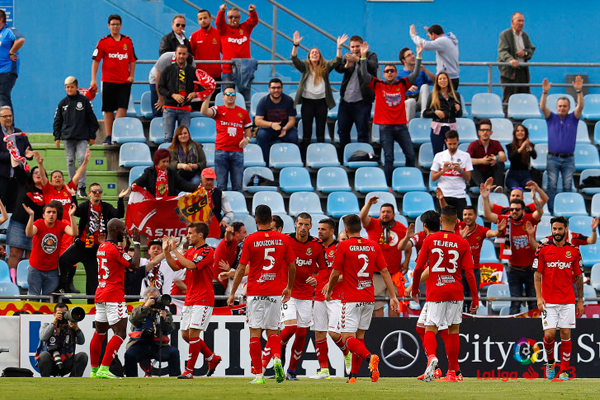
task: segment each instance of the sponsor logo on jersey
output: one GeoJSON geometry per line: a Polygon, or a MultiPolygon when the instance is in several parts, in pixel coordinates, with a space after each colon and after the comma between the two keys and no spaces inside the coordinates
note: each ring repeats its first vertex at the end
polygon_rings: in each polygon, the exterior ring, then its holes
{"type": "Polygon", "coordinates": [[[296,260],[296,264],[299,268],[300,267],[307,265],[309,266],[312,265],[312,259],[306,260],[302,259],[298,257],[296,260]]]}
{"type": "Polygon", "coordinates": [[[360,280],[362,281],[358,281],[358,284],[357,289],[360,290],[366,289],[372,286],[372,281],[370,280],[360,280]]]}
{"type": "MultiPolygon", "coordinates": [[[[249,38],[245,36],[242,38],[235,38],[229,37],[228,40],[229,43],[234,43],[240,45],[241,45],[247,41],[248,39],[249,38]]],[[[239,33],[242,34],[244,33],[239,33]]]]}
{"type": "Polygon", "coordinates": [[[571,269],[572,263],[570,262],[554,261],[556,262],[548,262],[547,265],[548,268],[558,268],[562,270],[563,269],[571,269]]]}
{"type": "Polygon", "coordinates": [[[276,274],[274,273],[263,273],[257,281],[257,283],[260,283],[270,281],[274,281],[276,277],[276,274]]]}
{"type": "Polygon", "coordinates": [[[128,59],[128,54],[114,53],[108,53],[108,58],[115,58],[121,60],[128,59]]]}

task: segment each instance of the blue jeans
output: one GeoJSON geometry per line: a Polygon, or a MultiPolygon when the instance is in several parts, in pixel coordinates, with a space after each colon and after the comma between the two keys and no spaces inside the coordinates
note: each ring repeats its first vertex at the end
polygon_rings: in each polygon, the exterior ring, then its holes
{"type": "Polygon", "coordinates": [[[59,284],[58,268],[50,271],[41,271],[29,265],[28,268],[28,273],[27,280],[29,285],[28,294],[31,295],[49,295],[55,291],[59,284]]]}
{"type": "Polygon", "coordinates": [[[350,143],[350,134],[353,122],[356,125],[358,137],[358,142],[369,143],[369,122],[371,113],[372,103],[366,105],[361,102],[348,103],[341,99],[339,106],[338,115],[338,132],[340,140],[340,144],[342,151],[346,144],[350,143]]]}
{"type": "Polygon", "coordinates": [[[388,185],[391,186],[394,168],[393,164],[395,160],[394,157],[394,141],[398,142],[406,158],[406,167],[415,167],[415,156],[414,147],[407,127],[404,123],[397,125],[380,125],[380,140],[385,156],[385,164],[384,168],[388,185]]]}
{"type": "MultiPolygon", "coordinates": [[[[518,270],[509,266],[505,266],[505,271],[507,274],[509,289],[511,297],[523,297],[523,287],[525,287],[525,297],[530,297],[535,298],[536,296],[534,281],[534,271],[531,269],[523,271],[524,270],[518,270]]],[[[510,310],[510,315],[519,314],[520,312],[521,301],[511,301],[510,310]]],[[[537,306],[535,299],[527,302],[529,311],[533,309],[537,306]]]]}
{"type": "Polygon", "coordinates": [[[165,135],[165,142],[168,143],[172,142],[176,123],[177,121],[179,126],[183,125],[189,128],[191,119],[191,112],[183,110],[170,108],[163,108],[163,131],[165,135]]]}
{"type": "Polygon", "coordinates": [[[155,103],[158,101],[158,94],[156,90],[156,85],[154,84],[149,84],[150,89],[151,103],[152,110],[154,118],[155,117],[162,117],[162,110],[156,110],[155,105],[154,107],[155,103]]]}
{"type": "Polygon", "coordinates": [[[263,156],[268,168],[269,164],[269,154],[270,148],[272,144],[279,140],[286,143],[291,143],[298,144],[298,133],[297,128],[293,127],[293,128],[287,131],[285,137],[279,138],[280,131],[276,131],[270,128],[259,128],[257,135],[257,144],[262,148],[263,156]]]}
{"type": "Polygon", "coordinates": [[[572,187],[573,177],[575,170],[574,156],[563,158],[548,154],[547,155],[547,161],[548,183],[547,193],[549,197],[548,205],[550,213],[553,213],[554,198],[556,194],[558,175],[559,171],[562,175],[563,181],[563,192],[570,192],[572,187]]]}
{"type": "Polygon", "coordinates": [[[180,354],[178,349],[173,346],[163,346],[160,350],[160,357],[159,354],[159,346],[154,344],[137,343],[128,348],[125,354],[125,375],[128,377],[138,377],[138,363],[149,362],[153,360],[168,361],[168,367],[163,364],[163,373],[168,371],[170,377],[181,375],[180,366],[180,354]]]}
{"type": "Polygon", "coordinates": [[[7,73],[0,73],[0,106],[10,106],[13,111],[13,116],[15,112],[12,104],[11,97],[11,93],[17,79],[17,75],[8,71],[7,73]]]}
{"type": "Polygon", "coordinates": [[[217,177],[218,190],[227,191],[228,179],[230,177],[232,185],[232,190],[240,192],[242,191],[242,180],[244,168],[244,157],[243,152],[216,150],[215,153],[215,170],[217,177]]]}
{"type": "MultiPolygon", "coordinates": [[[[77,169],[75,163],[75,156],[77,159],[77,166],[81,166],[84,160],[86,152],[88,145],[88,140],[67,139],[63,141],[66,156],[69,175],[70,179],[74,177],[77,169]]],[[[78,187],[82,188],[86,188],[86,172],[84,169],[84,172],[78,183],[78,187]]]]}
{"type": "Polygon", "coordinates": [[[527,170],[514,170],[510,169],[507,175],[505,185],[509,190],[513,188],[518,187],[525,188],[528,181],[532,180],[531,173],[527,170]]]}
{"type": "Polygon", "coordinates": [[[434,155],[444,150],[446,146],[445,145],[445,136],[446,132],[450,130],[450,127],[446,126],[442,126],[439,135],[434,134],[432,129],[431,132],[430,137],[432,145],[434,155]]]}
{"type": "MultiPolygon", "coordinates": [[[[465,297],[472,297],[469,285],[468,284],[464,270],[462,270],[462,283],[465,297]]],[[[479,288],[481,281],[481,272],[479,268],[474,269],[474,273],[477,287],[479,294],[479,288]]],[[[464,300],[463,312],[470,313],[471,301],[464,300]]]]}

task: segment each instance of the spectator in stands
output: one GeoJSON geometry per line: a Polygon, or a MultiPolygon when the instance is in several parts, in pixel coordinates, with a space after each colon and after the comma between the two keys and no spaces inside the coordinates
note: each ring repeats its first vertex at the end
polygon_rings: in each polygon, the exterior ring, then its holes
{"type": "Polygon", "coordinates": [[[570,192],[572,188],[575,165],[574,153],[576,140],[578,123],[584,107],[584,98],[582,93],[583,83],[582,77],[578,75],[572,83],[577,95],[577,104],[573,112],[569,114],[570,106],[569,98],[561,97],[557,100],[557,113],[553,113],[546,105],[547,97],[549,91],[552,85],[546,78],[543,81],[543,88],[542,95],[540,99],[540,107],[547,123],[548,129],[548,146],[547,163],[548,181],[549,211],[553,214],[554,199],[556,192],[558,177],[558,173],[561,173],[563,180],[563,192],[570,192]]]}
{"type": "MultiPolygon", "coordinates": [[[[202,172],[201,176],[202,180],[201,185],[211,195],[212,201],[212,212],[214,217],[223,230],[233,222],[233,211],[225,193],[215,186],[215,180],[217,176],[215,172],[212,168],[205,168],[202,172]]],[[[209,224],[210,234],[209,232],[209,237],[213,237],[212,235],[213,229],[212,224],[209,224]]]]}
{"type": "Polygon", "coordinates": [[[335,101],[333,97],[329,76],[332,70],[340,66],[342,62],[341,55],[342,46],[348,37],[344,34],[337,39],[336,59],[328,61],[324,59],[319,49],[315,47],[310,49],[306,61],[298,59],[298,48],[303,38],[297,30],[293,36],[293,46],[291,57],[294,67],[302,73],[295,98],[294,105],[302,104],[301,111],[303,127],[303,135],[302,146],[304,153],[311,141],[313,124],[316,123],[316,136],[317,142],[324,143],[328,109],[335,108],[335,101]]]}
{"type": "Polygon", "coordinates": [[[11,93],[18,77],[20,62],[18,52],[24,44],[26,38],[14,27],[8,26],[6,12],[0,9],[0,106],[8,106],[13,109],[11,98],[11,93]]]}
{"type": "MultiPolygon", "coordinates": [[[[535,181],[531,180],[521,187],[513,187],[509,196],[509,201],[515,199],[524,201],[524,197],[523,190],[525,189],[534,190],[540,198],[538,200],[542,207],[548,202],[549,198],[547,194],[543,191],[535,181]]],[[[510,214],[510,209],[507,207],[503,207],[492,203],[492,207],[491,211],[499,215],[506,215],[510,214]]],[[[524,211],[528,214],[535,212],[536,208],[533,202],[526,205],[524,211]]],[[[493,178],[489,178],[484,184],[487,189],[491,191],[494,187],[493,178]]]]}
{"type": "Polygon", "coordinates": [[[215,169],[217,174],[218,188],[222,191],[227,189],[228,181],[230,178],[233,191],[241,192],[244,168],[244,156],[243,149],[250,143],[252,121],[247,111],[235,104],[236,98],[236,92],[231,86],[223,90],[224,105],[209,107],[210,95],[203,101],[201,109],[202,114],[215,120],[217,133],[215,143],[215,169]]]}
{"type": "Polygon", "coordinates": [[[199,185],[201,181],[200,177],[200,173],[206,166],[206,157],[202,145],[191,139],[188,126],[180,125],[175,131],[172,142],[168,149],[171,155],[171,159],[170,168],[178,171],[179,175],[187,181],[195,185],[199,185]]]}
{"type": "Polygon", "coordinates": [[[411,38],[415,44],[422,44],[424,50],[436,52],[436,60],[437,68],[436,72],[438,75],[442,72],[447,73],[452,82],[452,85],[456,91],[459,86],[459,72],[460,74],[458,40],[453,33],[444,33],[443,27],[436,24],[429,27],[424,27],[430,40],[428,41],[419,37],[416,32],[415,25],[410,25],[410,34],[411,38]]]}
{"type": "MultiPolygon", "coordinates": [[[[455,91],[449,76],[446,72],[442,72],[437,75],[433,90],[428,99],[427,103],[427,107],[422,113],[424,118],[432,118],[431,129],[431,140],[434,155],[444,150],[445,138],[445,134],[451,130],[457,130],[456,118],[462,117],[461,98],[459,93],[455,91]]],[[[461,211],[457,215],[462,216],[461,211]]]]}
{"type": "MultiPolygon", "coordinates": [[[[376,97],[373,124],[380,124],[380,138],[385,158],[385,172],[388,186],[392,186],[392,177],[394,169],[394,142],[398,142],[406,158],[406,167],[415,167],[415,156],[414,147],[407,126],[406,109],[404,104],[406,92],[418,74],[421,61],[422,46],[418,45],[417,50],[417,65],[412,74],[397,81],[397,71],[395,65],[389,64],[384,67],[384,76],[385,80],[381,80],[371,75],[367,70],[367,66],[364,62],[360,65],[359,74],[368,87],[374,91],[376,97]]],[[[364,41],[361,47],[361,57],[366,58],[369,46],[364,41]]]]}
{"type": "Polygon", "coordinates": [[[106,135],[104,144],[111,144],[113,120],[126,116],[129,103],[131,87],[134,79],[136,56],[131,38],[121,34],[122,20],[118,14],[108,16],[108,26],[111,33],[99,40],[93,55],[91,86],[97,86],[97,71],[102,60],[102,106],[106,135]]]}
{"type": "MultiPolygon", "coordinates": [[[[524,15],[519,12],[514,12],[511,18],[511,28],[505,30],[499,35],[498,52],[498,62],[507,62],[511,64],[510,66],[499,66],[501,83],[523,83],[528,84],[530,80],[529,68],[526,64],[532,57],[536,47],[532,45],[528,35],[523,31],[524,23],[524,15]]],[[[511,95],[515,93],[530,93],[529,85],[511,87],[503,86],[503,103],[507,103],[511,95]]]]}
{"type": "Polygon", "coordinates": [[[278,232],[282,232],[283,230],[284,224],[282,218],[278,215],[274,215],[272,216],[271,229],[278,232]]]}
{"type": "Polygon", "coordinates": [[[448,205],[454,206],[457,210],[457,214],[462,218],[464,207],[467,205],[466,200],[466,187],[471,178],[471,172],[473,168],[470,154],[458,149],[459,141],[458,131],[450,130],[445,133],[446,137],[445,143],[448,149],[435,154],[431,168],[431,181],[438,181],[438,186],[441,190],[448,205]]]}
{"type": "MultiPolygon", "coordinates": [[[[57,107],[54,118],[54,135],[56,147],[60,149],[60,140],[63,140],[69,175],[71,179],[75,176],[76,168],[75,156],[77,159],[77,164],[81,165],[85,157],[87,147],[94,144],[99,125],[91,103],[89,99],[81,94],[78,89],[78,81],[73,75],[66,78],[64,83],[67,96],[60,101],[57,107]]],[[[86,198],[86,175],[85,170],[79,181],[77,193],[80,198],[86,198]]]]}
{"type": "Polygon", "coordinates": [[[255,120],[255,124],[259,129],[257,135],[257,144],[261,147],[266,164],[269,165],[269,153],[271,145],[278,140],[288,143],[298,144],[298,134],[295,126],[297,113],[294,106],[294,102],[291,97],[283,93],[283,82],[278,78],[274,78],[269,81],[269,94],[261,99],[257,106],[255,120]]]}
{"type": "Polygon", "coordinates": [[[162,117],[162,112],[165,101],[164,96],[159,93],[158,85],[162,73],[167,66],[169,66],[175,62],[175,52],[167,52],[162,54],[152,68],[148,76],[151,98],[152,110],[154,117],[162,117]]]}
{"type": "Polygon", "coordinates": [[[149,288],[152,287],[156,288],[162,294],[171,294],[174,279],[177,272],[172,270],[164,258],[164,254],[162,248],[162,239],[152,239],[147,241],[147,249],[148,258],[140,258],[140,266],[145,272],[145,276],[142,281],[140,295],[143,296],[145,291],[149,288]]]}
{"type": "MultiPolygon", "coordinates": [[[[221,58],[221,38],[218,30],[212,26],[212,16],[209,10],[201,9],[197,14],[198,22],[201,28],[195,32],[190,37],[191,53],[196,61],[219,61],[221,58]]],[[[196,64],[195,68],[204,70],[217,82],[221,82],[222,64],[196,64]]],[[[220,90],[220,86],[217,85],[213,93],[212,100],[220,90]]]]}
{"type": "MultiPolygon", "coordinates": [[[[226,228],[224,238],[220,242],[215,251],[213,271],[213,280],[212,282],[215,295],[224,295],[227,287],[229,279],[234,277],[235,272],[241,251],[240,243],[242,243],[247,235],[247,230],[242,222],[236,221],[226,228]],[[220,273],[226,273],[223,275],[220,273]]],[[[215,300],[215,306],[226,306],[226,300],[215,300]]]]}
{"type": "MultiPolygon", "coordinates": [[[[432,85],[436,78],[434,73],[428,70],[425,66],[421,65],[419,73],[406,94],[405,104],[407,121],[410,122],[411,119],[415,118],[417,111],[421,111],[421,103],[427,101],[430,92],[429,85],[432,85]]],[[[411,49],[405,46],[399,53],[399,60],[404,66],[404,68],[398,71],[397,79],[399,80],[410,75],[414,71],[416,64],[416,60],[415,55],[411,49]]]]}
{"type": "Polygon", "coordinates": [[[491,121],[488,119],[481,119],[478,125],[478,133],[479,139],[470,143],[467,152],[470,154],[473,166],[472,177],[472,181],[476,187],[485,182],[488,178],[492,177],[497,187],[497,192],[503,192],[504,174],[504,163],[507,159],[506,155],[502,146],[498,141],[491,139],[491,135],[493,134],[491,121]]]}
{"type": "MultiPolygon", "coordinates": [[[[109,203],[102,201],[103,189],[99,183],[91,183],[88,194],[90,199],[78,205],[74,216],[79,218],[78,229],[79,235],[72,244],[59,258],[59,269],[60,283],[59,288],[68,293],[80,293],[73,285],[73,278],[76,273],[76,263],[82,263],[86,272],[86,295],[94,295],[98,285],[98,267],[96,255],[99,245],[106,240],[108,222],[113,218],[123,218],[125,214],[124,197],[129,194],[130,188],[123,189],[119,195],[116,209],[109,203]]],[[[88,304],[94,304],[94,299],[88,299],[88,304]]]]}
{"type": "MultiPolygon", "coordinates": [[[[240,24],[241,18],[240,11],[236,8],[231,8],[227,13],[227,23],[225,19],[227,4],[222,4],[216,18],[216,26],[219,32],[221,39],[222,60],[229,61],[236,59],[251,59],[250,44],[250,36],[252,31],[259,21],[255,5],[251,4],[248,8],[249,14],[249,18],[244,22],[240,24]]],[[[231,64],[223,64],[222,69],[222,80],[225,81],[235,82],[238,92],[242,93],[246,102],[250,102],[250,94],[251,84],[253,79],[253,72],[256,68],[256,64],[251,62],[241,62],[239,66],[235,64],[236,68],[235,73],[231,64]],[[246,77],[252,77],[252,79],[246,80],[246,77]],[[241,67],[241,71],[237,69],[241,67]]]]}
{"type": "Polygon", "coordinates": [[[192,54],[192,50],[190,42],[185,36],[186,19],[184,15],[178,14],[173,17],[172,24],[172,31],[164,36],[161,40],[159,47],[159,56],[167,52],[175,52],[179,45],[183,45],[187,47],[188,51],[188,56],[187,63],[192,64],[194,60],[192,54]]]}
{"type": "Polygon", "coordinates": [[[137,185],[142,187],[159,200],[167,196],[175,196],[180,192],[194,192],[199,186],[185,180],[178,174],[176,170],[169,167],[171,160],[171,155],[168,149],[158,149],[153,156],[153,161],[154,165],[145,169],[141,176],[134,181],[132,185],[132,189],[137,185]]]}
{"type": "Polygon", "coordinates": [[[182,45],[177,47],[175,54],[176,62],[166,67],[160,77],[158,87],[160,95],[164,96],[163,117],[163,130],[165,134],[165,143],[172,142],[176,122],[181,126],[190,126],[191,116],[191,100],[197,97],[195,90],[197,85],[194,82],[196,78],[194,66],[187,63],[188,51],[186,46],[182,45]]]}
{"type": "Polygon", "coordinates": [[[366,84],[363,79],[358,73],[361,63],[367,63],[367,72],[373,76],[377,76],[378,66],[378,58],[375,52],[369,51],[365,58],[361,58],[360,49],[364,39],[356,35],[351,37],[349,42],[351,52],[344,55],[345,63],[337,67],[336,71],[343,74],[343,78],[340,93],[341,97],[338,112],[338,132],[340,140],[340,146],[342,150],[351,141],[350,134],[353,124],[356,124],[358,138],[358,142],[369,143],[369,123],[371,115],[372,104],[375,99],[375,94],[366,84]]]}
{"type": "Polygon", "coordinates": [[[510,163],[510,168],[506,177],[506,187],[510,189],[527,186],[527,182],[533,180],[529,171],[531,159],[537,159],[537,153],[535,149],[535,145],[529,141],[529,135],[527,127],[519,123],[513,130],[513,138],[512,143],[507,146],[508,156],[510,163]]]}

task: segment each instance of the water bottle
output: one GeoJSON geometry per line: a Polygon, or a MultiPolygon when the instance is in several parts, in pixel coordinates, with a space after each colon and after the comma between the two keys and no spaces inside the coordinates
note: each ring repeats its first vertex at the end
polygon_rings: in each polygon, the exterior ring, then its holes
{"type": "Polygon", "coordinates": [[[259,180],[258,175],[255,174],[253,178],[253,186],[258,186],[259,184],[259,180]]]}

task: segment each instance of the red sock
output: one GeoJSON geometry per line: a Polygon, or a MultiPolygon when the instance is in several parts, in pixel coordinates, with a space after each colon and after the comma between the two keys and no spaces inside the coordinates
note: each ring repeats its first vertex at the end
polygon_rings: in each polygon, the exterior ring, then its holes
{"type": "MultiPolygon", "coordinates": [[[[268,340],[262,353],[262,364],[263,370],[267,368],[270,361],[272,357],[270,346],[270,340],[268,340]]],[[[280,345],[279,341],[279,337],[277,337],[279,345],[280,345]]]]}
{"type": "Polygon", "coordinates": [[[432,331],[428,331],[426,332],[425,333],[423,343],[426,353],[429,356],[427,357],[436,356],[437,345],[437,341],[435,333],[432,331]]]}
{"type": "Polygon", "coordinates": [[[353,337],[349,337],[346,342],[346,344],[350,352],[359,356],[365,359],[369,356],[369,352],[366,348],[364,344],[364,339],[362,340],[357,339],[353,337]]]}
{"type": "Polygon", "coordinates": [[[321,369],[327,369],[328,367],[328,353],[327,338],[318,341],[315,341],[315,344],[317,356],[320,366],[321,369]]]}
{"type": "MultiPolygon", "coordinates": [[[[416,328],[416,332],[419,336],[423,345],[424,345],[425,327],[424,327],[417,325],[416,328]]],[[[425,354],[427,357],[427,352],[424,348],[425,354]]]]}
{"type": "Polygon", "coordinates": [[[449,333],[448,334],[448,329],[443,329],[445,330],[438,330],[438,333],[437,333],[444,342],[445,343],[447,341],[449,333]]]}
{"type": "Polygon", "coordinates": [[[460,348],[460,338],[458,333],[454,334],[447,334],[447,340],[448,344],[446,345],[448,361],[448,369],[452,371],[458,371],[460,367],[459,366],[458,360],[460,348]]]}
{"type": "Polygon", "coordinates": [[[261,374],[263,370],[262,369],[261,356],[262,350],[261,341],[260,337],[250,337],[250,353],[253,369],[252,373],[257,374],[261,374]]]}
{"type": "Polygon", "coordinates": [[[199,339],[200,345],[200,351],[203,355],[205,359],[209,359],[210,358],[213,356],[213,352],[209,349],[205,342],[201,339],[199,339]]]}
{"type": "Polygon", "coordinates": [[[273,358],[281,358],[281,349],[280,336],[277,334],[272,334],[268,336],[267,347],[264,349],[270,348],[270,353],[273,358]]]}
{"type": "Polygon", "coordinates": [[[543,341],[544,347],[545,350],[548,363],[550,364],[554,363],[555,359],[554,357],[555,341],[554,339],[548,340],[544,337],[543,341]]]}
{"type": "Polygon", "coordinates": [[[338,346],[345,356],[349,353],[349,351],[347,347],[345,342],[343,340],[341,334],[337,340],[334,340],[334,343],[338,346]]]}
{"type": "Polygon", "coordinates": [[[572,350],[572,343],[570,338],[565,340],[565,339],[561,340],[561,372],[565,372],[568,373],[568,372],[570,361],[572,350]]]}
{"type": "Polygon", "coordinates": [[[302,357],[306,341],[306,337],[308,328],[302,328],[298,327],[296,330],[296,334],[294,342],[292,348],[292,356],[289,363],[289,371],[295,371],[297,365],[302,357]]]}
{"type": "Polygon", "coordinates": [[[291,337],[296,333],[297,327],[296,325],[288,325],[284,327],[284,328],[281,332],[281,346],[283,347],[287,346],[288,343],[291,337]]]}
{"type": "Polygon", "coordinates": [[[90,343],[90,365],[93,369],[99,367],[100,363],[100,357],[102,348],[102,344],[106,337],[106,333],[101,333],[95,332],[90,343]]]}
{"type": "Polygon", "coordinates": [[[351,374],[358,374],[363,360],[363,358],[355,353],[352,354],[351,363],[351,374]]]}
{"type": "Polygon", "coordinates": [[[201,339],[198,337],[190,337],[188,342],[189,344],[189,350],[188,361],[186,367],[186,372],[193,372],[201,347],[201,339]]]}
{"type": "Polygon", "coordinates": [[[102,360],[101,366],[110,366],[112,362],[117,354],[120,347],[124,340],[124,339],[117,335],[113,335],[113,336],[108,343],[106,347],[104,356],[102,360]]]}

